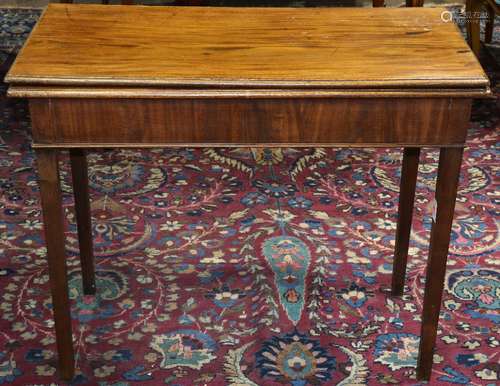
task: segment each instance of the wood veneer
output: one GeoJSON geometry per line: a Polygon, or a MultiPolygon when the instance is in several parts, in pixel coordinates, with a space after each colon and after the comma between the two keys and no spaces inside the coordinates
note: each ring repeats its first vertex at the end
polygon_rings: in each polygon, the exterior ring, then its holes
{"type": "Polygon", "coordinates": [[[212,99],[122,99],[118,100],[54,98],[50,99],[32,99],[30,103],[33,117],[33,140],[38,147],[64,144],[83,147],[88,143],[91,147],[124,144],[142,146],[148,144],[160,146],[183,144],[210,146],[229,145],[235,146],[257,144],[287,144],[295,146],[357,144],[386,146],[415,145],[438,145],[461,146],[465,138],[470,106],[470,99],[430,98],[426,99],[396,98],[350,99],[212,99]]]}
{"type": "Polygon", "coordinates": [[[454,24],[441,21],[441,8],[304,8],[246,8],[113,6],[50,4],[34,30],[5,80],[11,83],[85,86],[112,85],[213,88],[232,87],[254,87],[315,88],[319,87],[348,88],[372,87],[376,84],[386,88],[461,87],[486,90],[488,79],[454,24]]]}
{"type": "Polygon", "coordinates": [[[436,191],[437,208],[431,235],[417,375],[419,379],[430,379],[461,158],[470,114],[471,98],[491,96],[488,79],[454,25],[441,21],[441,9],[348,9],[218,8],[50,5],[32,33],[6,78],[10,84],[9,95],[27,97],[30,103],[34,144],[37,153],[58,350],[60,375],[67,380],[75,374],[64,245],[64,234],[57,157],[61,150],[70,148],[84,286],[87,294],[94,291],[91,219],[88,201],[87,174],[84,149],[107,147],[211,146],[405,146],[392,292],[397,296],[403,291],[420,147],[429,146],[441,148],[436,191]]]}

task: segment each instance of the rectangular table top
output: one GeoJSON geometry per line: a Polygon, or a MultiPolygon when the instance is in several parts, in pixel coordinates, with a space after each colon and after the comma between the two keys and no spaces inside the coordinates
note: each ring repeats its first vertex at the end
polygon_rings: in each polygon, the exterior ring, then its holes
{"type": "Polygon", "coordinates": [[[207,89],[247,88],[284,89],[434,89],[438,88],[475,90],[476,94],[487,93],[488,79],[455,25],[441,20],[442,8],[254,8],[118,6],[51,4],[47,8],[5,79],[13,85],[72,87],[202,88],[207,89]]]}

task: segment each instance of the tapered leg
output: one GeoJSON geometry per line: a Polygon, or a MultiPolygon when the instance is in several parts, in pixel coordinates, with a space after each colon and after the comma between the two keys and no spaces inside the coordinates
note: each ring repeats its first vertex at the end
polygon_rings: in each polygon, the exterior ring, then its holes
{"type": "Polygon", "coordinates": [[[392,294],[400,297],[403,293],[406,271],[407,260],[410,236],[416,184],[420,152],[420,148],[404,148],[400,185],[400,191],[397,227],[392,281],[392,294]]]}
{"type": "Polygon", "coordinates": [[[424,3],[424,0],[406,0],[406,6],[409,7],[422,7],[424,3]]]}
{"type": "Polygon", "coordinates": [[[96,289],[95,284],[94,261],[92,239],[91,217],[88,187],[87,163],[85,151],[81,149],[70,149],[70,155],[75,206],[78,234],[84,294],[89,295],[95,294],[96,289]]]}
{"type": "Polygon", "coordinates": [[[467,28],[468,26],[468,31],[469,43],[473,52],[478,57],[480,52],[481,47],[480,36],[480,15],[482,4],[481,0],[466,0],[466,11],[469,18],[467,28]]]}
{"type": "Polygon", "coordinates": [[[38,165],[40,190],[49,270],[50,284],[55,325],[60,376],[65,380],[71,380],[74,375],[74,353],[72,339],[71,317],[68,290],[65,249],[64,244],[64,226],[58,166],[58,150],[51,150],[40,149],[36,151],[38,165]]]}
{"type": "Polygon", "coordinates": [[[491,43],[493,34],[495,16],[495,12],[493,8],[489,5],[485,6],[486,11],[487,9],[488,17],[485,29],[485,42],[487,43],[491,43]]]}
{"type": "Polygon", "coordinates": [[[428,259],[426,277],[420,341],[417,374],[418,380],[430,380],[433,360],[433,354],[437,332],[440,309],[446,269],[446,264],[456,197],[463,149],[459,148],[441,148],[435,194],[436,206],[435,216],[432,226],[428,259]]]}

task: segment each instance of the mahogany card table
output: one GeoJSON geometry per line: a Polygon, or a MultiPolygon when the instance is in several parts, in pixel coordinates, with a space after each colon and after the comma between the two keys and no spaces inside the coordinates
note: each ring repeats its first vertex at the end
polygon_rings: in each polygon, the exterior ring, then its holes
{"type": "Polygon", "coordinates": [[[428,258],[417,373],[419,379],[429,380],[431,372],[462,153],[468,125],[472,98],[489,96],[489,80],[454,24],[441,20],[442,9],[418,8],[383,9],[349,8],[225,8],[112,6],[53,4],[47,8],[6,77],[10,96],[28,98],[32,123],[33,146],[37,157],[60,374],[64,380],[74,376],[74,356],[67,277],[63,216],[57,157],[61,151],[69,150],[71,162],[84,292],[92,295],[95,291],[91,223],[85,151],[98,148],[149,147],[287,146],[384,147],[404,148],[392,283],[393,296],[403,292],[419,156],[421,147],[440,148],[440,154],[435,196],[435,207],[428,258]]]}

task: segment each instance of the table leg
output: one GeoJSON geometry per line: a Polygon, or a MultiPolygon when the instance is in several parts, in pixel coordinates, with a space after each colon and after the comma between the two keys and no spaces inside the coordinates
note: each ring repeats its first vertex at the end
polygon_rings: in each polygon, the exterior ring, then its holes
{"type": "Polygon", "coordinates": [[[39,174],[39,181],[48,261],[51,292],[56,334],[56,339],[60,374],[63,379],[68,380],[72,379],[74,375],[74,353],[72,339],[71,317],[67,278],[66,259],[64,241],[64,224],[58,165],[58,150],[36,149],[39,174]]]}
{"type": "Polygon", "coordinates": [[[400,297],[403,293],[406,271],[409,244],[414,203],[415,192],[418,170],[420,148],[404,148],[400,185],[400,191],[398,215],[398,220],[396,234],[395,252],[394,256],[392,282],[392,294],[400,297]]]}
{"type": "Polygon", "coordinates": [[[424,3],[424,0],[406,0],[406,7],[423,7],[424,3]]]}
{"type": "Polygon", "coordinates": [[[433,354],[437,332],[440,309],[444,284],[448,251],[460,170],[463,148],[441,148],[435,194],[436,204],[436,210],[432,225],[426,277],[421,329],[417,374],[418,380],[430,380],[433,360],[433,354]]]}
{"type": "Polygon", "coordinates": [[[466,15],[468,19],[467,22],[468,31],[469,43],[475,55],[478,57],[481,49],[480,32],[480,15],[482,7],[482,2],[479,0],[466,0],[466,15]]]}
{"type": "Polygon", "coordinates": [[[87,161],[85,151],[81,149],[70,149],[70,155],[75,206],[76,218],[78,233],[79,245],[83,284],[83,291],[85,295],[94,295],[96,290],[95,282],[94,261],[92,240],[91,213],[88,188],[87,161]]]}
{"type": "Polygon", "coordinates": [[[492,41],[493,32],[495,20],[495,11],[489,4],[485,6],[485,10],[487,11],[487,15],[488,17],[485,28],[485,40],[484,38],[485,43],[491,43],[492,41]]]}

